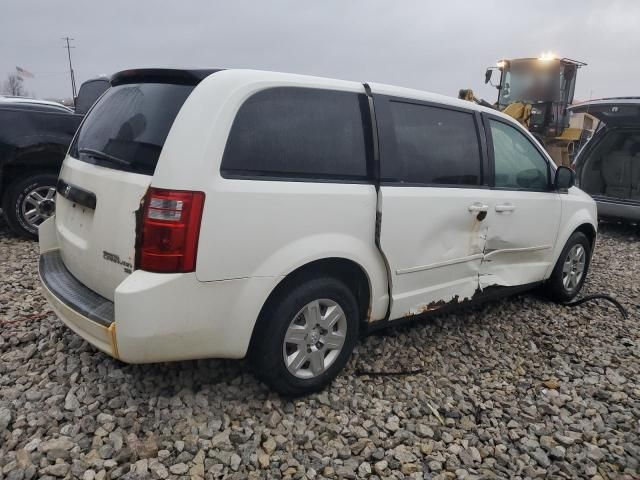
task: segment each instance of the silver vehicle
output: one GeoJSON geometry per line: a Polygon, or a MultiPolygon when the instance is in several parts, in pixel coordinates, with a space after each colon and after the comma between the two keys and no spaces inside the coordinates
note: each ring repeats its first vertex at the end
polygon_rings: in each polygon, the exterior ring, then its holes
{"type": "Polygon", "coordinates": [[[591,101],[570,107],[570,111],[577,113],[587,113],[597,118],[600,122],[595,134],[578,154],[574,165],[576,172],[576,184],[595,199],[598,207],[598,217],[603,218],[623,220],[634,222],[640,221],[640,97],[620,97],[591,101]]]}

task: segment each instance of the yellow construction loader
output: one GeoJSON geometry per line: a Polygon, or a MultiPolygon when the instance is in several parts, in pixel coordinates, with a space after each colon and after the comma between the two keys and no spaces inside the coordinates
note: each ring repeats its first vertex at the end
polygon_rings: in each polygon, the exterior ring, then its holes
{"type": "Polygon", "coordinates": [[[569,128],[569,115],[567,108],[573,101],[577,72],[585,63],[565,58],[559,58],[550,53],[536,58],[503,59],[497,62],[497,66],[487,68],[485,75],[485,82],[498,88],[498,100],[493,104],[477,98],[471,89],[463,89],[458,92],[460,98],[499,110],[517,120],[529,130],[544,146],[557,165],[570,166],[570,157],[574,144],[581,138],[582,128],[569,128]],[[496,71],[500,72],[499,83],[494,84],[492,78],[496,71]]]}

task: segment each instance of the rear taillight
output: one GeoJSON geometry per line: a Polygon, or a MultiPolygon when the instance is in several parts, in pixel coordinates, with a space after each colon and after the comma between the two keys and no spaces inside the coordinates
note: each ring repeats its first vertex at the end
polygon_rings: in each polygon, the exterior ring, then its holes
{"type": "Polygon", "coordinates": [[[143,213],[142,232],[138,255],[137,267],[146,271],[162,273],[173,273],[190,272],[195,270],[198,241],[205,196],[204,192],[179,191],[150,188],[145,198],[143,213]]]}

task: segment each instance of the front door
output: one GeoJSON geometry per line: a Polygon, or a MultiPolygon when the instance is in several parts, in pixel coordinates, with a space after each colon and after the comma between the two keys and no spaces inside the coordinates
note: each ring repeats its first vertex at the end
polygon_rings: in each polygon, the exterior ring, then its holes
{"type": "Polygon", "coordinates": [[[493,285],[510,286],[523,285],[542,281],[553,262],[553,249],[558,231],[561,213],[561,202],[559,193],[552,188],[551,163],[534,144],[528,136],[510,123],[500,118],[486,115],[484,119],[490,155],[493,159],[493,180],[491,197],[487,202],[491,208],[487,218],[487,232],[484,256],[480,273],[480,288],[493,285]]]}
{"type": "Polygon", "coordinates": [[[404,98],[376,96],[375,102],[380,142],[381,182],[381,221],[380,244],[389,265],[392,295],[390,318],[392,319],[436,309],[450,302],[459,302],[472,297],[478,291],[478,277],[482,262],[486,232],[485,221],[489,212],[490,189],[483,184],[483,143],[479,134],[479,117],[473,111],[455,107],[446,107],[404,98]]]}

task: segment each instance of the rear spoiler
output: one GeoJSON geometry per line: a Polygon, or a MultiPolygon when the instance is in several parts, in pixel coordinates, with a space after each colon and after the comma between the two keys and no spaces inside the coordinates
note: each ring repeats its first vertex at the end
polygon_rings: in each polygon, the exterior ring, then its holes
{"type": "Polygon", "coordinates": [[[135,83],[166,83],[184,85],[196,85],[205,78],[212,74],[222,70],[223,69],[196,69],[192,70],[176,69],[163,69],[158,68],[154,69],[133,69],[121,71],[114,74],[110,80],[112,86],[135,83]]]}

